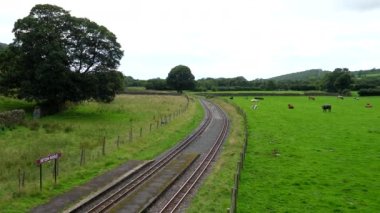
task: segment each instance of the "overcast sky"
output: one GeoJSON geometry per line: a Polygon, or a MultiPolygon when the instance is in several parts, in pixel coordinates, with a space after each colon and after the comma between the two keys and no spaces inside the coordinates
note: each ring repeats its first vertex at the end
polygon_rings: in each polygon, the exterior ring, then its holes
{"type": "Polygon", "coordinates": [[[179,64],[189,66],[196,79],[208,77],[230,77],[243,76],[247,79],[266,78],[316,68],[327,70],[333,70],[338,67],[346,67],[351,70],[370,69],[380,66],[380,0],[132,0],[109,0],[105,1],[91,0],[8,0],[1,3],[0,14],[0,42],[11,43],[14,37],[12,31],[15,21],[26,16],[35,4],[53,4],[70,11],[73,16],[84,17],[103,25],[115,34],[124,51],[124,55],[119,68],[123,73],[136,79],[166,78],[170,69],[179,64]]]}

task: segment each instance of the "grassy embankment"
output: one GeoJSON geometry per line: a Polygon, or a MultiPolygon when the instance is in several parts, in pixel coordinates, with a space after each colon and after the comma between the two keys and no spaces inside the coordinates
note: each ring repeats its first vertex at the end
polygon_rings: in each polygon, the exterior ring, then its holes
{"type": "MultiPolygon", "coordinates": [[[[171,114],[185,107],[187,100],[182,96],[143,96],[123,95],[117,97],[115,101],[110,104],[105,104],[89,102],[78,105],[62,113],[53,116],[45,117],[36,122],[30,121],[30,115],[27,125],[0,132],[0,210],[7,212],[24,212],[34,206],[48,201],[51,197],[68,190],[74,186],[84,183],[94,177],[131,159],[144,160],[150,159],[167,149],[193,131],[203,118],[203,111],[197,100],[191,99],[188,110],[175,118],[167,124],[157,128],[156,122],[160,117],[171,114]],[[52,163],[44,163],[44,183],[43,190],[39,192],[39,170],[35,163],[38,158],[54,152],[62,152],[62,157],[59,161],[59,171],[58,184],[54,185],[52,175],[52,163]],[[19,192],[18,183],[18,169],[25,172],[25,186],[19,192]],[[85,160],[84,165],[80,166],[80,156],[81,146],[85,149],[85,160]],[[101,142],[106,137],[106,155],[103,157],[101,142]],[[129,131],[133,126],[133,142],[129,141],[129,131]],[[144,136],[140,137],[140,127],[142,127],[144,136]],[[119,135],[119,149],[116,142],[119,135]],[[152,123],[152,132],[148,131],[152,123]]],[[[15,108],[32,108],[29,104],[4,98],[0,98],[0,110],[7,110],[15,108]]]]}
{"type": "Polygon", "coordinates": [[[241,97],[233,100],[247,111],[250,135],[244,170],[243,169],[238,200],[238,212],[378,212],[380,208],[380,110],[380,97],[364,97],[357,100],[350,98],[339,100],[333,97],[317,97],[316,101],[307,100],[307,97],[267,97],[259,103],[259,109],[254,111],[250,108],[252,104],[249,99],[241,97]],[[320,106],[325,103],[332,103],[332,113],[323,113],[320,106]],[[296,109],[290,110],[286,107],[289,103],[294,105],[296,109]],[[372,103],[374,108],[364,108],[366,103],[372,103]]]}
{"type": "Polygon", "coordinates": [[[244,136],[244,131],[242,127],[243,123],[243,118],[238,114],[233,106],[219,99],[214,99],[213,101],[219,104],[228,115],[231,122],[231,127],[228,138],[223,146],[222,151],[218,159],[213,166],[211,174],[206,179],[199,191],[194,198],[187,212],[192,212],[196,213],[201,212],[226,212],[226,209],[230,207],[231,199],[231,190],[234,181],[233,176],[236,171],[236,165],[240,158],[240,152],[242,151],[244,136]]]}

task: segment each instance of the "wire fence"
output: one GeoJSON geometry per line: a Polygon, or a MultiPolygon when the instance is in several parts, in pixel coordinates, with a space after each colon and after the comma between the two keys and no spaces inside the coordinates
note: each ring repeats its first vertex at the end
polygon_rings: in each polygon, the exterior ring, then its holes
{"type": "Polygon", "coordinates": [[[234,175],[234,182],[233,186],[231,190],[231,201],[230,208],[226,208],[228,213],[233,213],[237,212],[237,203],[239,188],[240,181],[241,175],[241,171],[242,171],[244,167],[244,163],[248,142],[248,124],[246,112],[238,106],[236,104],[230,103],[243,118],[244,122],[244,141],[243,145],[242,150],[240,153],[239,162],[238,160],[236,168],[236,172],[234,175]]]}

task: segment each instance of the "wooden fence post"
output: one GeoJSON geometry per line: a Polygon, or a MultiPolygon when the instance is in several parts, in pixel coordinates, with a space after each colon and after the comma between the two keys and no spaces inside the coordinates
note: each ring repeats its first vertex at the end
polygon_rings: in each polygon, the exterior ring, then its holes
{"type": "Polygon", "coordinates": [[[19,167],[18,172],[18,177],[19,185],[18,183],[19,189],[19,193],[21,190],[21,170],[19,167]]]}
{"type": "Polygon", "coordinates": [[[102,143],[102,154],[105,155],[105,146],[106,140],[104,135],[102,143]]]}
{"type": "Polygon", "coordinates": [[[81,147],[81,153],[80,162],[80,166],[84,165],[85,163],[85,148],[83,147],[81,147]]]}
{"type": "Polygon", "coordinates": [[[42,163],[38,166],[40,166],[40,191],[42,191],[42,163]]]}
{"type": "Polygon", "coordinates": [[[23,169],[22,174],[21,185],[23,189],[25,185],[24,186],[25,180],[25,172],[23,169]]]}
{"type": "Polygon", "coordinates": [[[57,182],[57,169],[58,171],[57,164],[57,159],[54,159],[54,184],[58,183],[57,182]]]}

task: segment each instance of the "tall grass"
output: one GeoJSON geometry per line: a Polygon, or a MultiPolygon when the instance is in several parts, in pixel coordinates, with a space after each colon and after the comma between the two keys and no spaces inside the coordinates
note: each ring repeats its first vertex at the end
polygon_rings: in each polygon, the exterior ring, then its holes
{"type": "Polygon", "coordinates": [[[219,104],[228,115],[231,122],[231,126],[228,138],[223,147],[220,155],[213,166],[211,173],[207,178],[192,201],[190,206],[187,210],[187,212],[192,212],[196,213],[201,212],[226,212],[226,209],[230,207],[231,197],[231,190],[234,181],[233,176],[236,171],[236,166],[240,156],[244,140],[243,118],[237,113],[234,107],[226,102],[216,99],[214,101],[219,104]]]}
{"type": "Polygon", "coordinates": [[[93,177],[122,163],[132,159],[143,160],[151,159],[161,153],[186,136],[199,124],[203,117],[203,110],[197,101],[190,99],[188,110],[184,111],[188,99],[182,96],[144,96],[122,95],[117,97],[113,103],[107,104],[88,102],[73,107],[62,113],[52,116],[45,117],[37,121],[28,121],[27,125],[0,132],[0,209],[7,211],[23,212],[38,204],[45,202],[51,197],[68,190],[74,186],[85,182],[93,177]],[[52,170],[52,163],[43,164],[44,174],[44,185],[43,190],[39,192],[39,170],[35,163],[36,159],[54,152],[62,152],[62,157],[59,161],[59,180],[57,185],[53,185],[52,170]],[[18,189],[18,169],[25,172],[25,187],[18,189]],[[170,114],[171,122],[157,127],[157,121],[164,117],[168,119],[170,114]],[[84,148],[86,161],[80,166],[81,148],[84,148]],[[106,155],[102,155],[102,142],[105,137],[106,143],[106,155]],[[129,141],[129,133],[132,128],[133,140],[129,141]],[[141,138],[140,133],[141,127],[143,129],[141,138]],[[182,113],[178,115],[180,109],[182,113]]]}
{"type": "Polygon", "coordinates": [[[258,110],[252,110],[250,101],[245,98],[235,98],[234,101],[247,111],[250,135],[244,170],[241,177],[241,184],[238,199],[238,212],[378,212],[380,208],[380,161],[379,157],[380,149],[380,101],[378,97],[340,100],[332,97],[317,97],[317,101],[310,101],[303,97],[266,97],[259,104],[258,110]],[[332,113],[323,113],[320,106],[325,103],[332,103],[332,113]],[[293,104],[296,108],[289,111],[286,104],[293,104]],[[374,108],[365,108],[366,103],[371,103],[374,108]]]}

